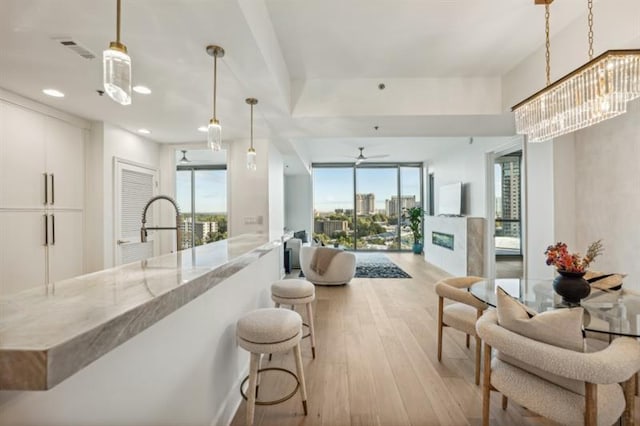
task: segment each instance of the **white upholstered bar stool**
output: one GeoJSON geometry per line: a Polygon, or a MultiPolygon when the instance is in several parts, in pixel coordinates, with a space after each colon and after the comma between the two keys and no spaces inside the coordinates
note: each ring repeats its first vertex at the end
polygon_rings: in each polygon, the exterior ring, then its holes
{"type": "Polygon", "coordinates": [[[294,310],[296,305],[305,305],[309,324],[302,323],[309,328],[309,333],[302,338],[310,337],[311,341],[312,356],[315,360],[315,349],[316,345],[313,315],[312,303],[315,299],[315,286],[309,281],[301,279],[287,279],[274,282],[271,287],[271,297],[274,302],[276,307],[280,307],[280,305],[291,305],[294,310]]]}
{"type": "Polygon", "coordinates": [[[249,376],[245,378],[240,387],[241,394],[247,401],[246,425],[253,425],[255,405],[273,405],[287,400],[294,396],[296,392],[300,391],[305,417],[307,413],[307,396],[300,347],[300,342],[302,338],[302,317],[294,311],[275,308],[263,308],[250,312],[238,320],[236,329],[237,339],[239,346],[250,352],[250,367],[249,376]],[[278,400],[272,401],[256,401],[258,374],[265,371],[282,371],[296,378],[296,387],[290,394],[278,400]],[[297,375],[287,369],[273,367],[261,369],[259,365],[262,354],[285,352],[292,349],[294,353],[297,375]],[[249,383],[245,394],[243,390],[243,385],[248,379],[249,383]]]}

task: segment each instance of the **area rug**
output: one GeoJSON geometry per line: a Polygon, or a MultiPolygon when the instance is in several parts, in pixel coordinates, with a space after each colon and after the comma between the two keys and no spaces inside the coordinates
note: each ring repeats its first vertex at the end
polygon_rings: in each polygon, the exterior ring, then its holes
{"type": "MultiPolygon", "coordinates": [[[[379,253],[371,253],[355,252],[356,258],[356,269],[355,278],[411,278],[411,276],[390,260],[385,254],[379,253]]],[[[299,277],[304,277],[303,271],[300,271],[299,277]]]]}
{"type": "Polygon", "coordinates": [[[356,252],[356,278],[411,278],[411,276],[394,263],[383,253],[370,253],[356,252]]]}

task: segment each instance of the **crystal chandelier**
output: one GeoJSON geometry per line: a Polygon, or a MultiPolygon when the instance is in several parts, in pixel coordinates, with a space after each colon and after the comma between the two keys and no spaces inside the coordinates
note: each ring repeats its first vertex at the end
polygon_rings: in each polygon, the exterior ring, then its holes
{"type": "Polygon", "coordinates": [[[546,87],[513,107],[517,134],[527,134],[529,142],[541,142],[584,128],[626,112],[627,102],[640,97],[640,49],[628,50],[609,50],[593,59],[593,25],[592,0],[588,0],[589,44],[589,62],[583,65],[550,85],[549,4],[554,0],[541,0],[545,2],[547,83],[546,87]]]}
{"type": "Polygon", "coordinates": [[[215,45],[210,45],[205,49],[209,55],[214,57],[214,68],[213,91],[213,116],[210,120],[207,130],[207,140],[209,148],[215,151],[220,151],[222,145],[221,126],[216,116],[216,100],[217,78],[217,59],[224,57],[225,52],[223,48],[215,45]]]}
{"type": "Polygon", "coordinates": [[[127,52],[126,46],[120,42],[121,0],[117,0],[117,10],[116,41],[111,42],[108,49],[103,52],[103,84],[105,91],[110,98],[122,105],[127,105],[131,104],[131,60],[127,52]]]}
{"type": "Polygon", "coordinates": [[[251,106],[251,130],[250,143],[250,147],[247,152],[247,169],[254,171],[257,169],[256,160],[256,152],[253,146],[253,111],[254,105],[258,104],[258,100],[254,98],[248,98],[244,101],[251,106]]]}

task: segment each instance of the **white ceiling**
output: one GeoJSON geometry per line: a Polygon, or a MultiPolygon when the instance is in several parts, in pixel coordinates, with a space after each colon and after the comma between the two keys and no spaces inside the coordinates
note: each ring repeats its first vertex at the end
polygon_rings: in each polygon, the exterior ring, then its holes
{"type": "MultiPolygon", "coordinates": [[[[0,87],[85,118],[113,123],[133,132],[142,127],[153,130],[149,137],[160,142],[179,143],[204,141],[206,135],[196,130],[211,118],[213,60],[204,52],[207,44],[220,44],[227,52],[218,67],[218,116],[223,126],[223,137],[229,140],[249,137],[249,107],[243,100],[251,96],[261,101],[256,108],[255,130],[257,138],[270,137],[292,165],[300,153],[308,153],[310,161],[319,161],[315,148],[319,139],[329,141],[335,157],[352,154],[353,148],[365,143],[361,140],[348,145],[339,142],[352,138],[396,138],[424,136],[505,136],[513,134],[512,115],[443,116],[422,114],[302,117],[292,114],[296,83],[309,79],[415,78],[438,77],[500,77],[543,44],[543,9],[525,0],[123,0],[122,37],[133,60],[133,84],[144,84],[154,91],[148,96],[134,94],[133,105],[123,107],[96,93],[101,87],[101,53],[115,37],[115,0],[2,0],[0,19],[0,87]],[[98,56],[87,61],[51,39],[68,35],[98,56]],[[63,99],[48,98],[40,90],[53,87],[67,94],[63,99]]],[[[553,3],[553,32],[557,32],[584,13],[584,0],[564,0],[553,3]]],[[[408,150],[403,161],[412,159],[408,150]]]]}

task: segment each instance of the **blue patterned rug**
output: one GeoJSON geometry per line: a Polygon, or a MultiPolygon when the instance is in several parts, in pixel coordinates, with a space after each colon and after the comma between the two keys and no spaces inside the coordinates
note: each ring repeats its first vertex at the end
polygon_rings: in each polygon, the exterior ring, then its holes
{"type": "MultiPolygon", "coordinates": [[[[355,252],[356,258],[356,269],[355,278],[410,278],[412,277],[394,263],[383,253],[377,253],[355,252]]],[[[303,271],[300,271],[299,277],[304,277],[303,271]]]]}
{"type": "Polygon", "coordinates": [[[383,253],[372,253],[356,252],[356,278],[410,278],[412,277],[394,263],[383,253]]]}

